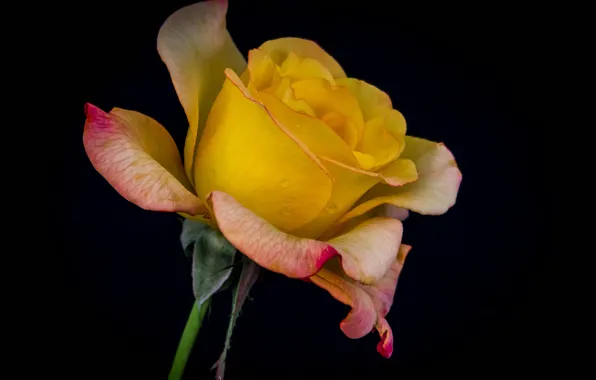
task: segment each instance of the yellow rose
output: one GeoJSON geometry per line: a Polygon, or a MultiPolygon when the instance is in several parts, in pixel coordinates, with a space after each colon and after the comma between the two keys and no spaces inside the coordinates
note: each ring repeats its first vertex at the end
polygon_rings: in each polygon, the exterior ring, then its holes
{"type": "Polygon", "coordinates": [[[386,357],[391,356],[392,336],[385,317],[391,305],[399,273],[410,247],[401,244],[403,211],[397,219],[379,211],[379,206],[388,205],[424,214],[436,215],[444,213],[455,203],[461,177],[453,156],[443,144],[406,136],[406,122],[401,113],[393,108],[389,97],[379,89],[362,81],[347,77],[340,65],[314,42],[296,38],[285,38],[269,41],[248,53],[248,65],[234,44],[225,27],[226,1],[209,1],[182,8],[167,19],[158,35],[158,50],[170,73],[177,93],[187,115],[189,126],[184,152],[184,167],[172,138],[158,122],[137,112],[115,109],[108,114],[88,104],[83,144],[93,165],[123,197],[148,210],[177,212],[218,228],[237,249],[265,268],[296,278],[306,278],[330,292],[332,296],[353,308],[340,327],[350,338],[359,338],[376,327],[382,338],[377,350],[386,357]]]}

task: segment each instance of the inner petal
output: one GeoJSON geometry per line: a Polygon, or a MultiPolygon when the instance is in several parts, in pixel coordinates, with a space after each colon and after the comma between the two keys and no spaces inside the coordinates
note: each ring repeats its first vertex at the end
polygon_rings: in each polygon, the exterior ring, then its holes
{"type": "Polygon", "coordinates": [[[334,111],[330,111],[321,116],[321,120],[328,126],[349,145],[353,151],[358,142],[358,132],[353,122],[342,115],[334,111]]]}
{"type": "Polygon", "coordinates": [[[325,80],[315,78],[297,81],[291,84],[297,99],[301,99],[306,101],[311,106],[317,117],[321,118],[325,123],[346,141],[353,150],[362,135],[364,127],[363,117],[357,99],[351,94],[347,88],[332,86],[325,80]]]}
{"type": "Polygon", "coordinates": [[[302,58],[293,52],[290,52],[284,61],[281,65],[280,71],[280,75],[289,77],[293,81],[299,81],[299,80],[315,78],[324,79],[332,85],[335,85],[335,81],[329,70],[316,60],[312,58],[302,58]]]}
{"type": "Polygon", "coordinates": [[[405,120],[401,114],[397,110],[392,110],[384,116],[375,118],[367,122],[364,129],[362,138],[359,142],[355,155],[361,164],[361,168],[366,170],[378,168],[388,163],[397,158],[403,149],[406,126],[405,120]]]}

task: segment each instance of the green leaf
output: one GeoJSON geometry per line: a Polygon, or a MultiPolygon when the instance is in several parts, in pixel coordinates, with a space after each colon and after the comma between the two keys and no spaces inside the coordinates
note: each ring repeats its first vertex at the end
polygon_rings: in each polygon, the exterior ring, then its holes
{"type": "Polygon", "coordinates": [[[225,371],[225,362],[227,355],[227,353],[230,348],[231,337],[238,317],[245,301],[248,297],[248,293],[256,281],[260,271],[260,267],[254,262],[247,257],[243,255],[243,267],[236,288],[234,289],[233,296],[232,312],[230,318],[223,351],[218,360],[213,367],[217,367],[215,380],[223,380],[225,371]]]}

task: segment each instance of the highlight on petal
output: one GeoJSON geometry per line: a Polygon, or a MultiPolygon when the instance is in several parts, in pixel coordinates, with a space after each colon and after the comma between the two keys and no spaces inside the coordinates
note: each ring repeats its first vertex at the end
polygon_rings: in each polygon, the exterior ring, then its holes
{"type": "Polygon", "coordinates": [[[398,219],[377,217],[367,220],[350,231],[328,241],[337,251],[341,258],[341,264],[344,271],[351,278],[361,283],[368,284],[373,284],[382,279],[396,259],[404,230],[402,224],[398,219]]]}
{"type": "Polygon", "coordinates": [[[337,251],[329,244],[315,240],[300,238],[282,232],[241,204],[230,195],[220,191],[213,191],[208,197],[213,209],[215,218],[222,233],[236,248],[261,266],[273,271],[295,278],[305,278],[313,275],[332,257],[337,255],[337,251]]]}
{"type": "Polygon", "coordinates": [[[291,51],[301,58],[311,58],[317,61],[325,67],[331,74],[335,78],[346,78],[345,73],[337,61],[317,44],[311,40],[289,37],[291,38],[281,38],[265,42],[260,48],[269,54],[276,64],[281,66],[291,51]]]}
{"type": "Polygon", "coordinates": [[[390,204],[422,214],[429,215],[439,215],[444,213],[455,204],[461,181],[462,175],[458,168],[453,155],[444,144],[413,137],[406,136],[406,148],[400,157],[413,161],[418,172],[418,180],[400,187],[392,187],[382,184],[376,185],[364,195],[357,206],[341,218],[336,224],[340,224],[361,215],[382,204],[390,204]]]}
{"type": "Polygon", "coordinates": [[[191,187],[185,175],[178,150],[172,138],[162,125],[153,119],[138,112],[115,108],[109,114],[90,104],[86,104],[85,110],[87,117],[84,129],[83,140],[86,152],[95,169],[126,199],[144,209],[158,211],[180,212],[194,215],[205,213],[206,209],[199,199],[190,191],[191,187]]]}
{"type": "Polygon", "coordinates": [[[233,71],[227,70],[228,79],[213,106],[203,137],[200,141],[195,169],[195,179],[197,194],[202,200],[213,190],[226,192],[247,208],[282,231],[288,232],[298,228],[314,219],[328,202],[332,189],[332,180],[327,170],[313,153],[273,116],[259,100],[254,98],[233,71]]]}
{"type": "Polygon", "coordinates": [[[354,339],[361,338],[370,332],[375,327],[380,336],[380,341],[377,345],[377,350],[383,357],[388,358],[393,354],[393,336],[392,331],[385,317],[389,311],[392,304],[399,276],[407,255],[411,248],[407,245],[401,245],[396,259],[387,273],[375,285],[364,285],[358,283],[344,274],[337,259],[330,259],[318,273],[310,278],[311,282],[326,290],[336,299],[352,308],[347,317],[340,323],[340,327],[347,337],[354,339]]]}
{"type": "Polygon", "coordinates": [[[195,153],[211,106],[222,87],[225,78],[224,69],[229,68],[241,73],[246,65],[246,61],[233,42],[226,28],[227,1],[211,0],[186,6],[173,13],[162,25],[157,38],[157,47],[159,55],[168,68],[174,86],[188,119],[189,124],[184,151],[184,164],[188,177],[193,181],[192,177],[195,153]]]}

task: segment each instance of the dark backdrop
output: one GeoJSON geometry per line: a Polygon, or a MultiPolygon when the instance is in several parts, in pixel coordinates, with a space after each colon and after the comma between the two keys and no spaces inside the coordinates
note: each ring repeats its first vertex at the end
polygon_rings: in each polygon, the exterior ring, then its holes
{"type": "MultiPolygon", "coordinates": [[[[546,307],[546,196],[538,185],[543,131],[538,111],[544,86],[536,70],[542,45],[539,8],[527,13],[518,7],[427,6],[423,9],[372,1],[352,5],[326,2],[281,1],[270,4],[260,1],[231,1],[227,26],[243,54],[267,40],[288,35],[314,39],[342,64],[349,76],[363,79],[386,91],[408,122],[408,134],[444,142],[453,151],[464,176],[457,204],[446,215],[437,217],[412,215],[405,224],[404,242],[414,247],[402,273],[389,320],[395,335],[394,357],[387,361],[375,352],[377,334],[351,341],[340,331],[339,324],[349,309],[313,285],[269,273],[257,283],[238,323],[228,361],[227,379],[274,378],[392,379],[412,371],[441,370],[443,374],[475,373],[481,377],[496,370],[518,371],[542,369],[551,359],[553,330],[546,307]]],[[[156,51],[156,37],[161,23],[176,10],[190,1],[164,1],[139,5],[97,2],[76,4],[62,14],[60,27],[71,59],[64,61],[71,98],[64,128],[65,200],[63,255],[59,256],[64,282],[59,330],[64,349],[58,364],[66,366],[62,376],[77,378],[165,378],[192,303],[190,263],[184,256],[179,243],[181,224],[176,215],[145,211],[127,202],[93,169],[82,148],[83,104],[88,101],[107,111],[115,106],[140,111],[160,121],[169,131],[182,149],[187,123],[166,70],[156,51]]],[[[209,368],[216,360],[222,347],[229,310],[230,293],[218,295],[188,366],[188,378],[210,378],[209,368]]]]}

